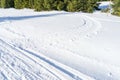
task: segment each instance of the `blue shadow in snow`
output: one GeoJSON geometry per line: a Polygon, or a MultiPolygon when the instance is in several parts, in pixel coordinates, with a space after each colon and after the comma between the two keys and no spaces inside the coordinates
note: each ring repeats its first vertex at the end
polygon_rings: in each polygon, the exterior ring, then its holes
{"type": "Polygon", "coordinates": [[[9,21],[13,20],[11,21],[16,20],[21,20],[28,19],[42,17],[40,18],[45,17],[50,17],[60,15],[69,14],[71,13],[54,13],[52,14],[47,14],[41,15],[43,14],[39,15],[35,15],[25,16],[17,16],[9,17],[11,16],[7,17],[0,17],[0,22],[7,21],[5,20],[9,21]]]}
{"type": "Polygon", "coordinates": [[[0,75],[3,76],[3,80],[8,80],[8,79],[1,71],[0,75]]]}

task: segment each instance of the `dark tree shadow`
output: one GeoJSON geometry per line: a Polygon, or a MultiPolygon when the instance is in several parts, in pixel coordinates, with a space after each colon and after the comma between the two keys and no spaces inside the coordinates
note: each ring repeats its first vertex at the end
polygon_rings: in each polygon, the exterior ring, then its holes
{"type": "Polygon", "coordinates": [[[5,20],[9,21],[18,20],[23,20],[28,19],[42,17],[40,18],[45,17],[49,17],[61,15],[69,14],[71,13],[56,13],[52,14],[48,14],[42,15],[37,15],[25,16],[16,16],[10,17],[12,16],[6,17],[0,17],[0,22],[7,21],[5,20]]]}

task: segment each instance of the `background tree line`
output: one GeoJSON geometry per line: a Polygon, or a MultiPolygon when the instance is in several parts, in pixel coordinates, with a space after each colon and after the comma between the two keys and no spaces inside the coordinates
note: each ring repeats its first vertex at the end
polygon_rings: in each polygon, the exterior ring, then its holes
{"type": "Polygon", "coordinates": [[[114,9],[113,14],[120,16],[120,0],[114,0],[114,3],[113,7],[114,9]]]}
{"type": "MultiPolygon", "coordinates": [[[[42,11],[57,10],[62,10],[72,12],[79,11],[88,12],[92,12],[94,11],[94,7],[98,6],[96,4],[96,2],[101,1],[108,1],[106,0],[0,0],[0,7],[4,8],[8,8],[12,7],[17,9],[28,8],[34,9],[36,11],[42,11]]],[[[120,15],[120,0],[112,0],[114,3],[114,7],[113,5],[114,10],[113,14],[120,15]]]]}
{"type": "Polygon", "coordinates": [[[4,8],[8,8],[13,7],[18,9],[27,8],[31,8],[37,10],[35,11],[39,11],[48,10],[46,11],[53,10],[62,10],[74,12],[75,11],[80,11],[89,12],[93,12],[94,6],[96,6],[96,1],[98,0],[0,0],[0,7],[4,8]]]}

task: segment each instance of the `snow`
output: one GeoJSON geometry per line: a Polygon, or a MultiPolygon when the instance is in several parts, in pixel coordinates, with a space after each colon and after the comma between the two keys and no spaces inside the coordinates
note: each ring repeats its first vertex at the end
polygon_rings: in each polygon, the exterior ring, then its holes
{"type": "Polygon", "coordinates": [[[104,9],[111,8],[111,5],[114,4],[110,1],[102,1],[97,3],[101,3],[100,4],[98,8],[100,9],[104,9]]]}
{"type": "Polygon", "coordinates": [[[51,11],[35,12],[32,10],[28,9],[24,9],[18,10],[12,8],[10,9],[0,9],[0,65],[0,79],[3,80],[120,80],[120,63],[119,65],[120,59],[120,48],[120,36],[119,38],[120,30],[120,17],[112,16],[114,15],[104,13],[96,12],[92,14],[84,13],[77,12],[73,13],[62,11],[51,11]]]}

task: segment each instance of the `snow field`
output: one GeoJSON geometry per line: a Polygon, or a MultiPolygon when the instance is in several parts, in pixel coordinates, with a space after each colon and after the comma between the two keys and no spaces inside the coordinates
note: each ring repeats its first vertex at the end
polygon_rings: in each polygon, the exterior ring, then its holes
{"type": "Polygon", "coordinates": [[[119,54],[119,36],[118,36],[120,28],[119,27],[120,23],[119,22],[119,18],[111,15],[107,16],[105,15],[107,14],[97,13],[92,14],[80,13],[70,13],[62,11],[60,12],[55,11],[47,12],[33,12],[32,10],[26,9],[22,10],[8,9],[0,9],[1,13],[0,12],[1,17],[0,22],[0,66],[1,64],[0,73],[0,78],[3,80],[59,80],[119,80],[120,75],[119,54]]]}

